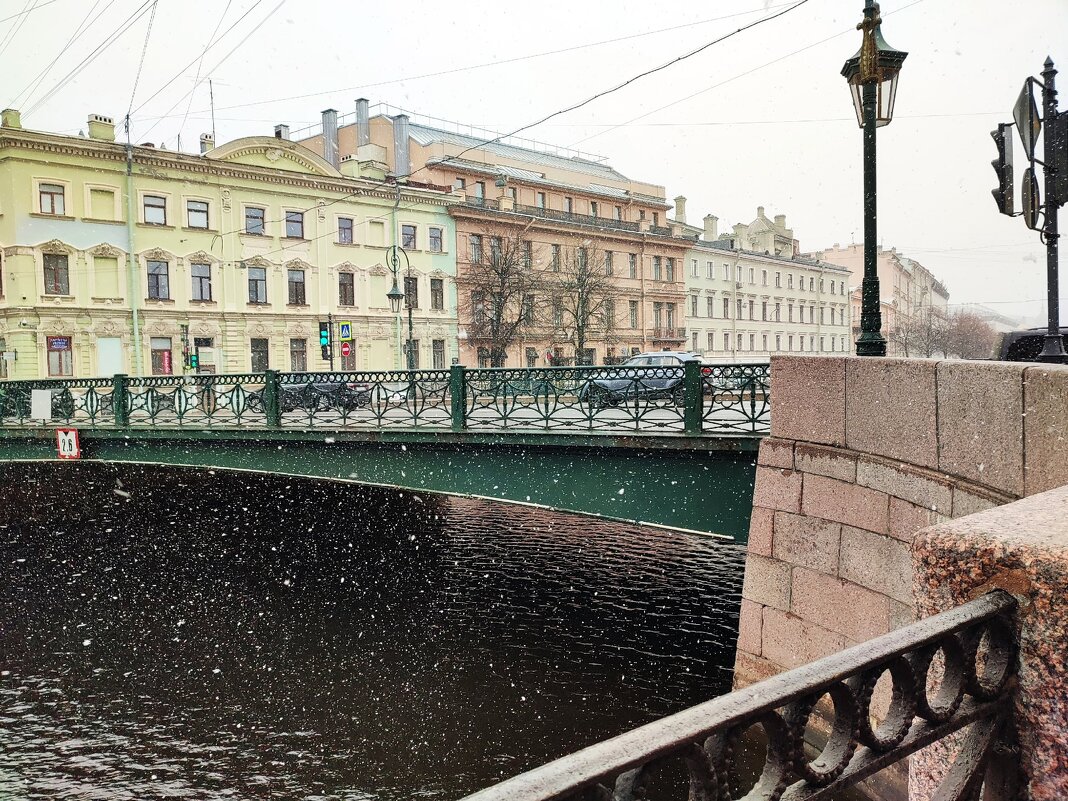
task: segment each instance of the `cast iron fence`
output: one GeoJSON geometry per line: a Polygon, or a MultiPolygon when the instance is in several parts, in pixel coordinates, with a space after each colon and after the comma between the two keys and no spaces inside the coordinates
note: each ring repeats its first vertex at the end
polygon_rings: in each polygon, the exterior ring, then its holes
{"type": "Polygon", "coordinates": [[[965,727],[970,728],[936,795],[940,801],[973,801],[984,787],[984,801],[1015,801],[1018,764],[1012,753],[1010,681],[1015,671],[1016,629],[1011,619],[1017,601],[1006,592],[996,591],[961,606],[815,662],[643,726],[468,796],[464,801],[631,801],[648,798],[687,798],[696,801],[825,799],[965,727]],[[756,780],[742,783],[743,737],[754,728],[762,729],[766,744],[756,780]],[[806,731],[822,710],[816,706],[828,696],[833,704],[825,745],[814,757],[806,748],[806,731]],[[879,723],[872,711],[876,687],[884,673],[894,684],[887,711],[879,723]]]}
{"type": "Polygon", "coordinates": [[[134,377],[119,375],[109,378],[0,382],[0,427],[27,427],[44,425],[208,428],[219,427],[383,429],[422,428],[458,431],[544,431],[566,433],[689,434],[767,434],[770,417],[769,365],[703,365],[693,361],[678,366],[625,366],[471,369],[456,365],[450,369],[403,371],[238,374],[134,377]],[[51,393],[48,419],[33,415],[33,390],[47,390],[51,393]]]}

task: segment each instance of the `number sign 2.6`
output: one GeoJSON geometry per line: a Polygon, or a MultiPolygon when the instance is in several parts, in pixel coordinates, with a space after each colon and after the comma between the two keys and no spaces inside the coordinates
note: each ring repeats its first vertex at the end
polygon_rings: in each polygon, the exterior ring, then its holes
{"type": "Polygon", "coordinates": [[[81,459],[81,454],[79,435],[78,430],[73,428],[62,428],[56,430],[57,446],[58,459],[81,459]]]}

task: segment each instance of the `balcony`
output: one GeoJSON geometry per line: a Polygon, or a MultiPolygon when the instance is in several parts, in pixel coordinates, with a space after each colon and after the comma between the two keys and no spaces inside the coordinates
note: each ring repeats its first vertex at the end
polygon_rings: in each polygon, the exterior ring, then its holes
{"type": "Polygon", "coordinates": [[[468,196],[464,201],[465,205],[473,206],[493,210],[499,210],[499,201],[487,198],[481,198],[468,196]]]}
{"type": "MultiPolygon", "coordinates": [[[[534,206],[515,204],[512,213],[537,217],[570,223],[638,233],[640,229],[639,223],[591,215],[563,211],[534,206]]],[[[464,200],[464,205],[508,213],[509,209],[501,209],[499,201],[486,198],[477,198],[469,197],[464,200]]]]}
{"type": "Polygon", "coordinates": [[[670,327],[668,328],[654,328],[652,332],[652,340],[655,342],[681,342],[686,341],[686,327],[670,327]]]}

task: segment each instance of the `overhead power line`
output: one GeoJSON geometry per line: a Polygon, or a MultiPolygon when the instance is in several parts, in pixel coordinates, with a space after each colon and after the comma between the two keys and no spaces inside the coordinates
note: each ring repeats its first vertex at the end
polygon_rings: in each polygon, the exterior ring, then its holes
{"type": "Polygon", "coordinates": [[[129,129],[129,116],[132,109],[144,63],[156,11],[158,4],[158,0],[153,0],[152,6],[145,37],[138,66],[133,84],[129,106],[126,118],[127,133],[129,129]]]}
{"type": "MultiPolygon", "coordinates": [[[[229,10],[233,0],[228,0],[207,43],[202,51],[198,60],[196,73],[193,84],[194,88],[199,84],[203,59],[214,42],[219,29],[229,10]]],[[[184,116],[178,128],[178,137],[180,142],[181,133],[188,119],[195,91],[191,91],[184,116]]]]}
{"type": "Polygon", "coordinates": [[[15,39],[19,31],[24,24],[29,15],[36,8],[31,8],[29,4],[34,3],[35,7],[37,0],[27,0],[22,12],[15,16],[20,18],[6,33],[2,41],[0,41],[0,56],[4,53],[8,47],[15,39]]]}
{"type": "Polygon", "coordinates": [[[0,18],[0,24],[15,19],[24,15],[28,16],[32,12],[39,10],[59,0],[45,0],[45,2],[40,2],[32,8],[27,11],[24,7],[23,11],[6,17],[0,18]]]}

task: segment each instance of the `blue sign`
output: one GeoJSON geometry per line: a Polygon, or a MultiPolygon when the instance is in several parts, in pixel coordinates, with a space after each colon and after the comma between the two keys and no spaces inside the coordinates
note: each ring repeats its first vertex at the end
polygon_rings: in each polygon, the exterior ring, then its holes
{"type": "Polygon", "coordinates": [[[352,340],[351,329],[351,322],[339,322],[339,340],[343,342],[347,342],[352,340]]]}

